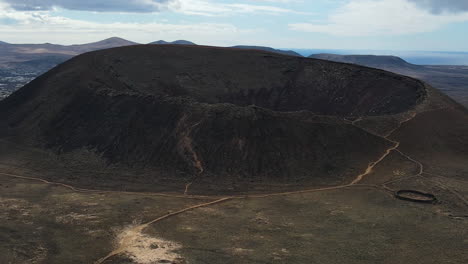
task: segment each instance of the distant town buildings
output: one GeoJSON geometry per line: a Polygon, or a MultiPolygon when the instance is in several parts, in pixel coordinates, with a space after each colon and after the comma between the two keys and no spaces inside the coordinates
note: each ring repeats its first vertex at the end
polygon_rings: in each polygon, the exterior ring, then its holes
{"type": "Polygon", "coordinates": [[[5,98],[18,89],[22,87],[34,79],[42,73],[42,71],[33,72],[29,71],[25,71],[20,69],[8,70],[4,69],[0,69],[0,100],[5,98]]]}

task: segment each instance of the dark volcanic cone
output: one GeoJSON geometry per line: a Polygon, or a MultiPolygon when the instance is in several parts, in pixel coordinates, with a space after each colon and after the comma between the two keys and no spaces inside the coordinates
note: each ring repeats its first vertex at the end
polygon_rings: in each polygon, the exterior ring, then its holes
{"type": "MultiPolygon", "coordinates": [[[[282,55],[259,51],[188,46],[161,46],[147,45],[110,49],[81,55],[59,66],[35,80],[0,103],[2,134],[19,142],[52,151],[60,156],[84,150],[104,159],[107,167],[117,168],[127,176],[113,174],[85,176],[73,179],[63,176],[62,181],[75,182],[88,186],[112,185],[117,179],[129,188],[136,183],[150,191],[161,178],[184,182],[196,179],[200,186],[205,183],[216,188],[237,188],[246,184],[267,183],[331,185],[346,182],[365,170],[368,164],[384,153],[393,143],[350,124],[345,118],[389,116],[408,112],[427,98],[425,86],[417,80],[378,70],[352,65],[282,55]],[[137,171],[152,172],[136,175],[137,171]]],[[[86,165],[86,158],[80,161],[86,165]]]]}

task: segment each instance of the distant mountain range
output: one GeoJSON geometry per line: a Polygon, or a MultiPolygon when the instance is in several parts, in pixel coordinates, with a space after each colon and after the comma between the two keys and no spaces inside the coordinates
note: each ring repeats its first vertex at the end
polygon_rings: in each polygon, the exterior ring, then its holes
{"type": "Polygon", "coordinates": [[[69,46],[46,43],[44,44],[9,44],[1,41],[0,50],[0,69],[10,69],[13,67],[22,67],[22,64],[29,65],[32,63],[35,64],[45,65],[44,70],[40,69],[38,71],[45,71],[51,68],[48,66],[63,62],[74,56],[87,52],[97,50],[132,45],[139,44],[123,39],[114,37],[97,42],[79,45],[67,45],[69,46]],[[48,63],[52,61],[54,63],[48,63]]]}
{"type": "Polygon", "coordinates": [[[47,43],[41,44],[9,44],[1,41],[2,46],[0,48],[0,60],[4,60],[6,56],[22,55],[27,56],[27,55],[31,56],[41,54],[62,54],[71,56],[80,54],[86,52],[102,49],[125,46],[134,45],[139,43],[132,42],[121,38],[114,37],[97,42],[85,44],[77,45],[60,45],[47,43]]]}
{"type": "Polygon", "coordinates": [[[149,43],[149,44],[166,45],[196,45],[195,43],[185,40],[177,40],[172,42],[168,42],[163,40],[158,40],[160,41],[157,41],[149,43]]]}
{"type": "MultiPolygon", "coordinates": [[[[0,41],[0,69],[11,68],[12,66],[21,67],[22,63],[28,64],[37,63],[46,65],[52,65],[51,60],[58,63],[62,62],[72,57],[86,52],[117,47],[136,45],[141,44],[116,37],[112,37],[98,42],[76,45],[60,45],[47,43],[41,44],[11,44],[0,41]],[[40,62],[41,59],[45,60],[45,64],[40,62]]],[[[233,48],[251,49],[255,49],[296,56],[302,56],[297,53],[292,51],[285,51],[267,47],[249,46],[236,46],[233,48]]],[[[159,40],[148,44],[165,45],[171,44],[174,45],[196,45],[195,43],[185,40],[177,40],[172,42],[168,42],[163,40],[159,40]]],[[[50,69],[47,67],[44,71],[50,69]]]]}
{"type": "Polygon", "coordinates": [[[320,59],[338,62],[357,64],[369,67],[382,69],[388,71],[420,79],[439,89],[454,99],[467,107],[468,107],[468,66],[427,65],[417,65],[409,63],[399,57],[391,56],[359,55],[348,55],[326,54],[317,54],[309,56],[311,58],[320,59]]]}

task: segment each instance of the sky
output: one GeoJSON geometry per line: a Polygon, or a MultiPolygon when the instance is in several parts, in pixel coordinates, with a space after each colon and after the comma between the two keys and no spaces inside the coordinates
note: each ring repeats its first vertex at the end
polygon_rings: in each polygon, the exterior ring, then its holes
{"type": "Polygon", "coordinates": [[[0,0],[0,40],[11,43],[38,43],[77,44],[92,42],[115,36],[141,43],[147,43],[162,39],[169,41],[184,39],[205,45],[228,46],[241,44],[270,46],[278,48],[389,50],[434,51],[468,51],[468,0],[8,0],[0,0]]]}

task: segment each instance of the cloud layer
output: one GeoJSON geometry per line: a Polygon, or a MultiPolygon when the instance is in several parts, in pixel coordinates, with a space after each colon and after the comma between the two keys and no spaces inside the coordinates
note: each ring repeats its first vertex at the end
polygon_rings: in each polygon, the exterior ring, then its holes
{"type": "Polygon", "coordinates": [[[452,12],[463,12],[468,11],[468,1],[466,0],[408,0],[422,7],[430,9],[433,13],[452,12]]]}
{"type": "Polygon", "coordinates": [[[160,9],[177,0],[3,0],[7,3],[15,10],[20,11],[41,11],[50,10],[56,7],[72,10],[92,11],[103,12],[152,12],[159,11],[160,9]]]}
{"type": "MultiPolygon", "coordinates": [[[[6,3],[14,10],[19,11],[47,11],[56,8],[61,8],[71,10],[103,12],[147,13],[157,12],[167,10],[190,15],[213,16],[227,16],[240,13],[268,13],[272,14],[291,13],[301,13],[288,9],[270,5],[238,3],[239,2],[229,3],[222,3],[212,0],[2,0],[6,3]]],[[[292,0],[271,0],[265,2],[278,3],[287,3],[292,0]]]]}
{"type": "Polygon", "coordinates": [[[309,32],[323,33],[340,36],[381,36],[404,35],[435,31],[451,23],[463,22],[468,21],[468,12],[462,12],[454,14],[445,14],[447,13],[436,14],[422,8],[413,2],[418,0],[416,0],[353,0],[329,15],[325,22],[317,23],[293,23],[289,25],[290,29],[298,31],[309,32]]]}

